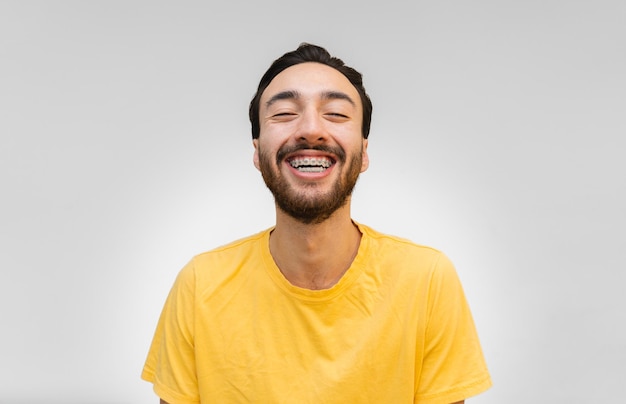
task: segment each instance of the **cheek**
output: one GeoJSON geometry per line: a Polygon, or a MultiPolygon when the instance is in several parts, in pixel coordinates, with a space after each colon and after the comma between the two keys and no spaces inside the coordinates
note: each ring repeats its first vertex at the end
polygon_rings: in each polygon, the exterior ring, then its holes
{"type": "Polygon", "coordinates": [[[255,167],[260,170],[264,169],[262,168],[268,169],[272,167],[273,163],[276,159],[276,153],[274,149],[270,149],[266,143],[262,147],[258,147],[255,151],[254,159],[255,167]]]}

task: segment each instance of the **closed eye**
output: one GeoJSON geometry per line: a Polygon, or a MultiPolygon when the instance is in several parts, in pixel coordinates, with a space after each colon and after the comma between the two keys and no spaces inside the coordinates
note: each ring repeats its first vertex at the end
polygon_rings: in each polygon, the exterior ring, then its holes
{"type": "Polygon", "coordinates": [[[288,122],[296,118],[297,114],[293,112],[280,112],[274,114],[270,116],[270,119],[275,121],[278,122],[288,122]]]}
{"type": "Polygon", "coordinates": [[[346,121],[350,119],[351,118],[347,115],[341,113],[333,112],[330,112],[325,114],[325,115],[329,120],[336,121],[346,121]]]}
{"type": "Polygon", "coordinates": [[[294,114],[296,113],[286,112],[281,112],[283,113],[278,113],[273,115],[273,117],[288,116],[296,115],[294,114]]]}

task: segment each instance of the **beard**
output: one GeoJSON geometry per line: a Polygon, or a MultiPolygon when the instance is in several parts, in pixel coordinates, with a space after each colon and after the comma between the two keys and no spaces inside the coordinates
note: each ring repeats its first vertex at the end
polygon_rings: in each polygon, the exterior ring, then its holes
{"type": "Polygon", "coordinates": [[[261,173],[266,185],[273,195],[277,206],[288,215],[304,224],[319,224],[326,220],[337,210],[345,205],[351,195],[360,173],[362,162],[362,150],[354,155],[346,165],[346,154],[343,149],[324,146],[308,146],[303,144],[293,147],[282,147],[277,154],[274,167],[270,155],[259,149],[259,164],[261,173]],[[276,167],[280,167],[285,155],[304,149],[325,151],[338,157],[338,162],[347,169],[326,193],[315,189],[318,184],[307,184],[305,190],[299,191],[292,187],[276,167]]]}

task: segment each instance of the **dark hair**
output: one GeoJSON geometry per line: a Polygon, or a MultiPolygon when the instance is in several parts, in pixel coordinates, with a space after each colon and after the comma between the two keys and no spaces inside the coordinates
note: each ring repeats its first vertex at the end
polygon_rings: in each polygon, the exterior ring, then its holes
{"type": "Polygon", "coordinates": [[[257,91],[249,106],[249,114],[252,130],[252,138],[255,139],[259,137],[260,133],[260,128],[259,107],[261,95],[273,79],[280,73],[287,68],[301,63],[310,62],[317,62],[331,67],[337,70],[345,76],[356,89],[359,94],[363,106],[362,135],[365,139],[369,136],[372,110],[372,103],[364,88],[361,73],[350,67],[345,65],[341,59],[331,56],[327,50],[318,46],[306,43],[302,43],[296,50],[287,53],[275,60],[262,77],[259,84],[257,91]]]}

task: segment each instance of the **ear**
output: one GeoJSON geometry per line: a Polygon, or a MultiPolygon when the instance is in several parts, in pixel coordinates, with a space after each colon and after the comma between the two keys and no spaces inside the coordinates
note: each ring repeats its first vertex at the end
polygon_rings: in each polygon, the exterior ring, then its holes
{"type": "Polygon", "coordinates": [[[259,170],[260,170],[259,157],[259,144],[258,139],[253,139],[254,152],[253,157],[253,162],[255,167],[259,170]]]}
{"type": "Polygon", "coordinates": [[[365,171],[366,171],[369,166],[369,159],[367,150],[368,144],[368,139],[364,139],[363,141],[362,148],[362,160],[361,173],[365,171]]]}

